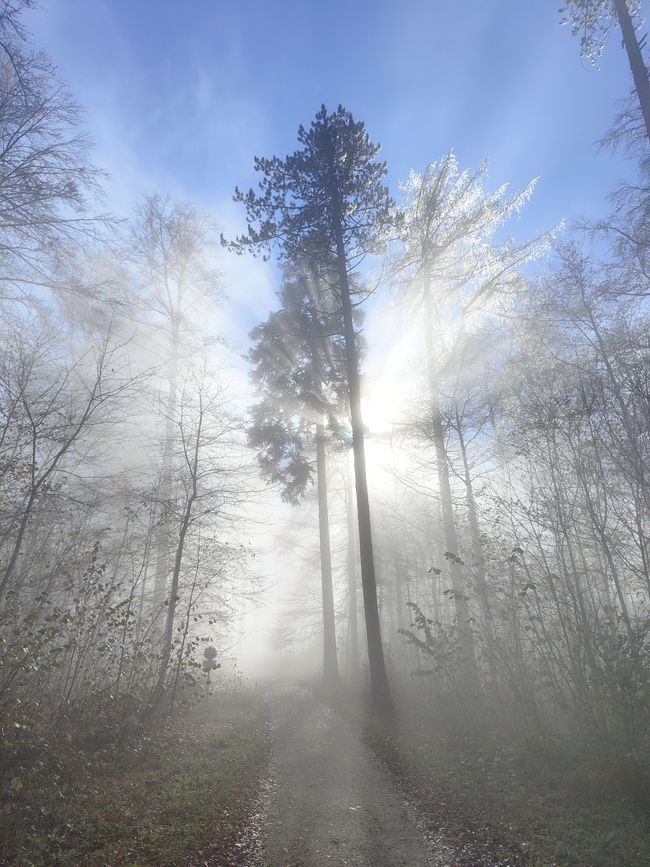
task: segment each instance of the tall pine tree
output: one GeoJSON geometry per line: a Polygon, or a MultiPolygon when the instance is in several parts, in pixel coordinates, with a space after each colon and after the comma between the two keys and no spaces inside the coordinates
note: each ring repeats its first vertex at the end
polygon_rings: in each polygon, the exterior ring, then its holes
{"type": "Polygon", "coordinates": [[[341,106],[331,114],[323,105],[308,129],[301,126],[298,132],[299,149],[284,158],[255,158],[255,168],[260,174],[259,191],[236,192],[235,199],[246,206],[248,232],[226,246],[240,253],[248,250],[266,256],[273,249],[283,262],[304,262],[319,284],[328,286],[337,302],[343,321],[343,326],[355,472],[362,580],[372,698],[375,708],[389,710],[391,702],[385,667],[378,608],[366,470],[357,334],[354,327],[353,304],[362,300],[350,277],[366,256],[380,250],[386,231],[393,223],[393,202],[383,182],[387,165],[377,159],[379,147],[371,142],[362,122],[358,122],[341,106]]]}

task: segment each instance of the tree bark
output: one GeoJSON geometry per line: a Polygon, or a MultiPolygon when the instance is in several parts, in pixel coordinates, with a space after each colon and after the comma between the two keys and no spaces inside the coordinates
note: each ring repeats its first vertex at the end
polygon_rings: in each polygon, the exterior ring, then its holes
{"type": "Polygon", "coordinates": [[[360,377],[346,257],[341,226],[338,222],[335,226],[340,298],[343,315],[352,434],[352,443],[354,460],[362,586],[367,639],[372,704],[378,711],[389,712],[393,709],[385,666],[378,607],[365,457],[364,430],[361,409],[360,377]]]}
{"type": "Polygon", "coordinates": [[[347,567],[348,587],[348,651],[347,656],[348,674],[351,679],[357,679],[360,675],[360,664],[358,634],[357,589],[357,579],[356,558],[355,554],[356,546],[354,519],[354,492],[353,471],[348,462],[347,473],[347,494],[348,542],[347,567]]]}
{"type": "Polygon", "coordinates": [[[617,17],[639,101],[648,139],[650,142],[650,82],[632,20],[628,9],[626,0],[613,0],[617,17]]]}
{"type": "Polygon", "coordinates": [[[336,633],[332,576],[328,509],[325,440],[325,430],[322,421],[317,424],[316,433],[317,479],[320,555],[322,592],[324,649],[323,664],[323,676],[326,687],[336,687],[340,683],[336,644],[336,633]]]}

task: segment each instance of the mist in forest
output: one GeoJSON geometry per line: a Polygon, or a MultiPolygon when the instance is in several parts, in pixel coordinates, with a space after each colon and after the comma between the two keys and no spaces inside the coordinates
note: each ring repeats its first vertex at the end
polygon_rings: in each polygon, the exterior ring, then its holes
{"type": "Polygon", "coordinates": [[[567,0],[560,12],[550,4],[363,4],[249,4],[245,10],[203,0],[184,10],[162,2],[154,20],[138,4],[0,2],[0,865],[182,865],[642,865],[650,863],[650,179],[650,98],[643,4],[634,0],[567,0]]]}

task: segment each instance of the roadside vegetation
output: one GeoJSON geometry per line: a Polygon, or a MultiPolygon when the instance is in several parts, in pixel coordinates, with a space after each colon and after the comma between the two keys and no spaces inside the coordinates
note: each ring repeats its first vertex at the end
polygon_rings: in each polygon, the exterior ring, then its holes
{"type": "Polygon", "coordinates": [[[247,817],[268,757],[265,702],[248,690],[222,689],[191,707],[181,709],[150,729],[106,724],[98,729],[95,721],[84,719],[64,720],[58,729],[44,736],[24,723],[3,730],[1,753],[0,863],[14,867],[32,865],[120,865],[236,864],[238,834],[247,817]]]}

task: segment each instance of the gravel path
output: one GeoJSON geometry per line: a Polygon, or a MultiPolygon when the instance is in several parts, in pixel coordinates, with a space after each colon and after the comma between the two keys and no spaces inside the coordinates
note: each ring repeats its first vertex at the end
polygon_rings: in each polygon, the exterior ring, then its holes
{"type": "Polygon", "coordinates": [[[239,845],[246,854],[246,864],[268,867],[342,867],[346,865],[353,867],[444,867],[453,861],[440,842],[429,839],[413,806],[406,801],[389,775],[376,760],[351,726],[305,691],[286,686],[271,697],[272,755],[268,776],[263,785],[257,810],[239,845]]]}

